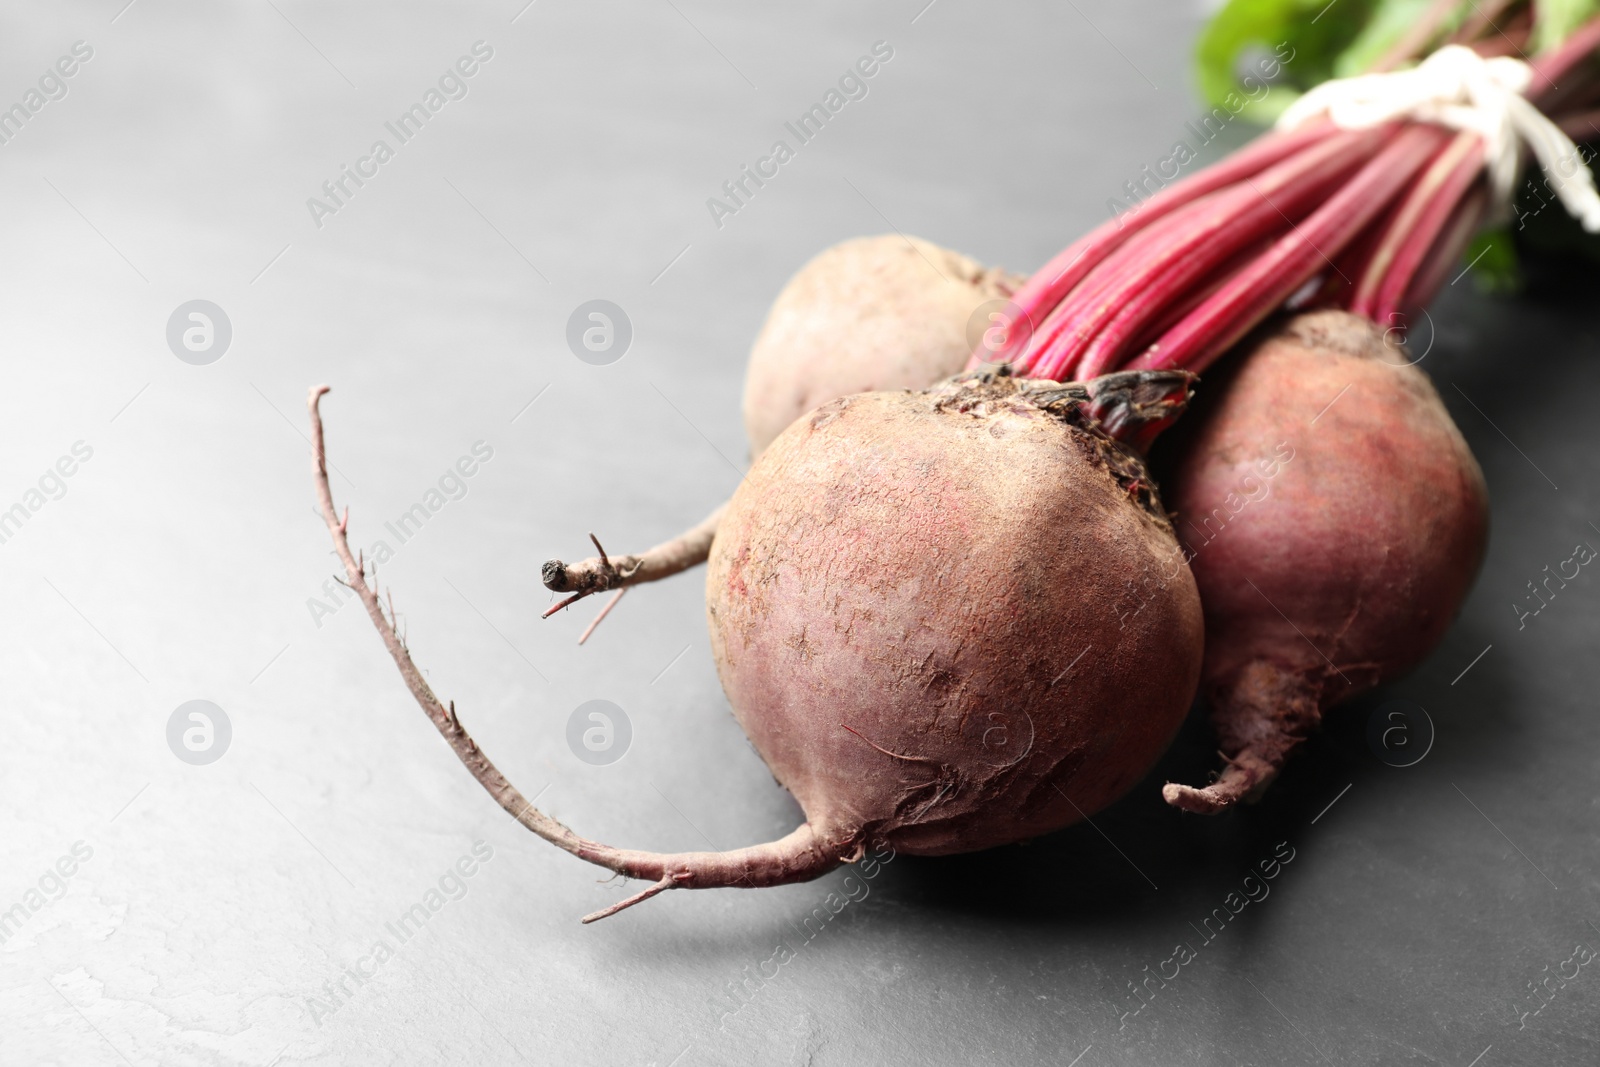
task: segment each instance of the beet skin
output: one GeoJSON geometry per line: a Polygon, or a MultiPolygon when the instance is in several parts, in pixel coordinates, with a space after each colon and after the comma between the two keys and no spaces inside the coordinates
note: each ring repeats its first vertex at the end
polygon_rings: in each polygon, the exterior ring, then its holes
{"type": "Polygon", "coordinates": [[[965,256],[921,239],[894,234],[850,239],[819,252],[791,278],[775,300],[750,353],[744,395],[744,418],[753,455],[759,455],[778,434],[803,414],[835,398],[867,391],[925,388],[962,370],[974,347],[967,333],[972,314],[987,301],[1007,298],[1024,280],[999,268],[987,268],[965,256]]]}
{"type": "Polygon", "coordinates": [[[989,376],[924,392],[867,393],[834,400],[793,424],[761,456],[733,497],[710,552],[707,606],[714,657],[736,717],[777,778],[797,797],[823,850],[882,843],[909,854],[950,854],[1019,841],[1063,827],[1104,807],[1142,777],[1167,745],[1190,705],[1199,672],[1203,635],[1199,598],[1139,455],[1047,397],[1083,387],[989,376]]]}
{"type": "Polygon", "coordinates": [[[1259,793],[1329,708],[1411,668],[1438,644],[1471,586],[1485,550],[1488,498],[1481,470],[1431,384],[1369,320],[1339,310],[1301,315],[1236,359],[1231,370],[1201,384],[1205,406],[1190,416],[1201,421],[1165,488],[1204,604],[1207,642],[1203,682],[1227,767],[1205,790],[1169,783],[1163,793],[1175,806],[1210,814],[1259,793]]]}

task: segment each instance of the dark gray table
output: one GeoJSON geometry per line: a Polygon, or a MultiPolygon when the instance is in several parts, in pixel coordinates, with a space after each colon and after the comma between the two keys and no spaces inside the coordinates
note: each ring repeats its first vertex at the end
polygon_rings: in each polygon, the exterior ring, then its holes
{"type": "Polygon", "coordinates": [[[760,893],[673,894],[589,929],[575,919],[625,891],[515,827],[465,774],[406,696],[365,618],[323,586],[334,565],[310,504],[303,393],[326,380],[331,455],[358,545],[369,548],[464,456],[493,449],[385,565],[417,657],[511,779],[579,831],[623,845],[684,850],[773,838],[798,819],[730,718],[709,658],[698,575],[632,593],[583,649],[573,644],[594,606],[541,623],[540,561],[585,554],[588,530],[619,552],[693,522],[735,486],[746,457],[739,412],[743,354],[781,282],[809,255],[844,236],[900,229],[1026,271],[1104,216],[1106,198],[1170,148],[1196,110],[1186,58],[1201,12],[1157,3],[804,5],[776,10],[710,3],[234,4],[192,8],[114,1],[7,10],[0,38],[0,104],[23,94],[80,39],[94,51],[0,151],[6,238],[0,269],[9,387],[0,393],[0,507],[19,502],[77,441],[92,452],[0,546],[0,667],[5,674],[0,909],[23,907],[0,946],[0,1060],[8,1064],[704,1063],[1579,1064],[1598,1057],[1600,977],[1583,968],[1537,1016],[1529,989],[1600,938],[1596,900],[1596,577],[1587,570],[1521,630],[1512,604],[1581,539],[1598,545],[1592,406],[1600,381],[1588,278],[1562,269],[1522,300],[1482,298],[1465,278],[1436,306],[1429,369],[1486,470],[1494,501],[1492,546],[1474,595],[1440,649],[1411,677],[1340,712],[1264,804],[1225,819],[1182,817],[1159,801],[1160,779],[1203,780],[1212,743],[1197,717],[1147,784],[1095,821],[1028,846],[942,861],[896,859],[835,915],[825,905],[845,877],[760,893]],[[880,39],[894,55],[828,126],[720,227],[705,205],[880,39]],[[1425,706],[1438,732],[1424,761],[1398,770],[1368,749],[1368,716],[1396,697],[1425,706]],[[582,364],[563,339],[573,308],[600,297],[626,309],[634,338],[619,363],[582,364]],[[625,759],[588,767],[567,746],[568,716],[592,698],[625,708],[633,733],[625,759]],[[164,333],[175,308],[196,298],[222,307],[233,333],[223,358],[202,367],[177,360],[164,333]],[[176,759],[166,732],[177,707],[203,698],[232,726],[225,756],[203,767],[176,759]],[[403,145],[386,129],[480,39],[493,51],[403,145]],[[1198,929],[1260,860],[1293,851],[1269,891],[1207,942],[1198,929]],[[1187,941],[1196,957],[1143,1004],[1130,990],[1187,941]],[[369,171],[332,215],[306,206],[345,165],[369,171]],[[394,158],[361,164],[381,137],[394,158]]]}

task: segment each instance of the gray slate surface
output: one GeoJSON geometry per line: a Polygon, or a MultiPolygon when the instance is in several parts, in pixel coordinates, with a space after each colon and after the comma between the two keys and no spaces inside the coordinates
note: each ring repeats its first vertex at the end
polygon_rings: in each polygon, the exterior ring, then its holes
{"type": "Polygon", "coordinates": [[[1600,938],[1596,859],[1596,576],[1587,571],[1522,630],[1510,605],[1581,539],[1598,544],[1592,404],[1600,383],[1588,280],[1564,270],[1519,302],[1481,298],[1464,279],[1437,305],[1428,368],[1483,464],[1494,496],[1493,542],[1475,593],[1441,648],[1415,675],[1338,714],[1265,805],[1219,820],[1179,817],[1156,794],[1159,778],[1203,779],[1212,743],[1196,719],[1149,783],[1095,821],[1029,846],[940,861],[896,859],[835,917],[804,923],[846,877],[759,893],[674,894],[590,929],[575,920],[625,891],[514,827],[459,767],[407,697],[358,608],[312,618],[333,560],[310,505],[303,393],[325,380],[336,494],[352,506],[355,541],[368,546],[480,440],[494,455],[386,566],[419,660],[511,778],[581,832],[624,845],[684,850],[770,839],[798,818],[728,715],[709,657],[697,575],[631,594],[585,648],[573,644],[592,607],[541,623],[540,561],[585,554],[587,530],[623,551],[692,523],[735,486],[746,455],[738,409],[743,354],[780,284],[808,255],[845,236],[894,228],[1024,270],[1103,217],[1105,198],[1169,148],[1195,113],[1186,56],[1202,11],[1158,2],[981,5],[959,0],[770,8],[708,3],[258,4],[10,4],[0,18],[0,103],[20,95],[78,39],[95,53],[0,153],[7,388],[0,392],[0,507],[16,503],[78,440],[94,453],[1,549],[0,909],[24,901],[76,842],[93,854],[0,947],[0,1062],[7,1064],[773,1063],[1338,1064],[1582,1064],[1600,1055],[1600,975],[1584,970],[1526,1022],[1531,986],[1600,938]],[[703,203],[880,39],[895,52],[859,99],[719,229],[703,203]],[[314,226],[305,202],[478,39],[494,58],[336,214],[314,226]],[[1135,1017],[1128,986],[1161,964],[1281,841],[1295,859],[1135,1017]],[[1400,696],[1426,707],[1438,737],[1416,767],[1386,767],[1365,741],[1370,712],[1400,696]],[[625,307],[635,338],[619,363],[589,367],[566,349],[568,314],[593,297],[625,307]],[[163,334],[174,308],[196,297],[220,304],[234,327],[230,349],[208,367],[176,360],[163,334]],[[588,699],[615,701],[633,724],[625,759],[592,768],[567,748],[567,717],[588,699]],[[225,709],[233,740],[219,762],[190,767],[167,748],[168,718],[195,698],[225,709]],[[388,929],[482,840],[490,859],[403,945],[388,929]],[[327,1015],[311,1002],[383,938],[396,952],[327,1015]],[[735,1015],[727,992],[784,942],[794,953],[735,1015]]]}

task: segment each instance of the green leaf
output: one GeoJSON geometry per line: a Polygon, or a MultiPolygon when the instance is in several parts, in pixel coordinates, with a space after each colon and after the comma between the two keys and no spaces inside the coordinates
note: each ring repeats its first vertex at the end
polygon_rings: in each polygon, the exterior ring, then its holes
{"type": "Polygon", "coordinates": [[[1515,294],[1522,290],[1524,282],[1518,251],[1510,230],[1503,226],[1481,232],[1469,244],[1463,257],[1472,272],[1476,286],[1481,292],[1515,294]]]}
{"type": "Polygon", "coordinates": [[[1538,0],[1534,5],[1534,22],[1532,44],[1534,53],[1546,51],[1558,45],[1580,26],[1600,12],[1600,0],[1538,0]]]}
{"type": "Polygon", "coordinates": [[[1385,4],[1383,0],[1277,0],[1228,0],[1203,30],[1196,48],[1196,69],[1201,92],[1209,107],[1223,107],[1259,122],[1275,118],[1299,93],[1333,77],[1337,60],[1358,38],[1376,10],[1385,4]]]}
{"type": "MultiPolygon", "coordinates": [[[[1334,77],[1348,77],[1366,72],[1371,65],[1386,54],[1400,39],[1433,5],[1433,0],[1379,0],[1358,35],[1338,57],[1334,64],[1334,77]]],[[[1465,2],[1455,16],[1459,20],[1462,12],[1472,10],[1465,2]]]]}

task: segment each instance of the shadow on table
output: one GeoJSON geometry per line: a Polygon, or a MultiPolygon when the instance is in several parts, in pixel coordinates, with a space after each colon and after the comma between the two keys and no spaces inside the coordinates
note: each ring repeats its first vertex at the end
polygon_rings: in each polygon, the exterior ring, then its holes
{"type": "Polygon", "coordinates": [[[1360,825],[1339,819],[1337,803],[1349,800],[1347,786],[1368,805],[1402,804],[1413,789],[1433,789],[1493,762],[1514,725],[1502,712],[1507,684],[1495,659],[1476,664],[1470,690],[1451,689],[1450,680],[1489,640],[1465,619],[1416,674],[1335,708],[1259,803],[1216,816],[1189,815],[1167,806],[1159,794],[1165,780],[1204,784],[1219,765],[1204,707],[1197,706],[1154,771],[1117,804],[1082,823],[1033,842],[963,856],[897,858],[880,879],[876,891],[911,908],[1004,924],[1057,929],[1170,923],[1173,912],[1205,914],[1282,841],[1303,853],[1314,848],[1317,834],[1360,834],[1360,825]],[[1427,707],[1437,735],[1426,757],[1414,767],[1391,767],[1378,758],[1368,741],[1368,720],[1388,702],[1403,696],[1427,707]]]}

